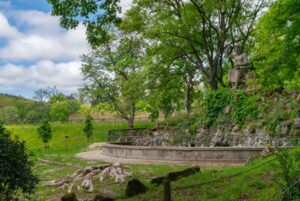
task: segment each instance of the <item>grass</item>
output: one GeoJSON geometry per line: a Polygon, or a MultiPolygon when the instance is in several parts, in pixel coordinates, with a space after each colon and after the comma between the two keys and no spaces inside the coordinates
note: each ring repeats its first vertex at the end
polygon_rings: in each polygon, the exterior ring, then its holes
{"type": "MultiPolygon", "coordinates": [[[[11,131],[13,135],[18,136],[22,140],[26,140],[26,145],[30,151],[31,150],[37,155],[43,156],[43,155],[51,153],[53,154],[58,153],[74,153],[84,148],[89,144],[93,142],[102,142],[106,141],[106,135],[109,130],[114,130],[123,129],[127,128],[127,123],[122,121],[118,122],[108,122],[94,123],[94,133],[91,139],[87,140],[83,133],[83,124],[73,123],[52,123],[52,139],[48,142],[49,146],[48,150],[44,150],[44,145],[41,140],[38,136],[37,131],[37,125],[10,125],[6,128],[11,131]],[[66,141],[65,136],[69,136],[66,141]]],[[[135,127],[138,128],[144,128],[153,127],[155,123],[147,122],[136,122],[135,127]]]]}
{"type": "MultiPolygon", "coordinates": [[[[281,200],[280,192],[284,189],[284,181],[281,174],[281,170],[279,163],[274,155],[264,158],[258,158],[247,165],[242,167],[229,167],[218,170],[214,169],[208,169],[193,175],[171,183],[172,195],[175,201],[240,201],[244,200],[251,201],[271,201],[269,200],[277,201],[281,200]]],[[[162,200],[163,196],[163,191],[162,187],[154,187],[152,186],[149,192],[144,195],[127,200],[133,200],[137,201],[144,200],[150,201],[153,200],[162,200]]],[[[293,154],[300,153],[300,147],[290,151],[293,154]]],[[[300,166],[300,162],[298,159],[298,169],[300,166]]]]}
{"type": "MultiPolygon", "coordinates": [[[[128,128],[126,122],[102,122],[100,123],[95,123],[93,128],[95,128],[93,137],[89,140],[86,139],[82,130],[84,124],[65,123],[67,124],[53,123],[51,124],[53,133],[53,137],[49,142],[49,149],[45,149],[43,144],[39,138],[36,131],[38,126],[36,125],[10,125],[5,127],[15,136],[26,141],[27,148],[33,152],[32,160],[34,161],[35,165],[32,171],[39,177],[40,181],[32,198],[32,200],[45,201],[43,200],[52,201],[50,200],[57,201],[62,195],[66,193],[66,189],[59,189],[56,187],[49,187],[45,185],[45,181],[58,180],[73,173],[78,169],[70,167],[63,167],[51,164],[40,163],[37,159],[41,158],[52,161],[68,163],[79,166],[84,167],[95,165],[101,165],[101,162],[92,162],[84,161],[74,157],[76,153],[86,150],[88,145],[94,142],[102,142],[106,141],[106,135],[109,130],[124,129],[128,128]],[[68,141],[65,140],[65,136],[69,136],[68,141]]],[[[134,177],[140,178],[144,182],[148,182],[151,176],[167,174],[166,173],[171,170],[179,170],[185,168],[181,166],[147,165],[129,165],[125,167],[133,173],[134,177]]],[[[99,191],[100,188],[104,187],[118,193],[119,195],[124,196],[126,185],[125,183],[117,185],[111,179],[100,184],[96,179],[93,183],[95,184],[95,192],[99,191]]],[[[152,127],[156,124],[149,122],[136,122],[135,127],[138,128],[143,128],[152,127]]],[[[89,196],[90,194],[83,192],[77,194],[80,196],[89,196]]]]}
{"type": "MultiPolygon", "coordinates": [[[[268,201],[279,192],[282,190],[284,182],[280,174],[280,167],[274,155],[266,158],[258,158],[245,166],[239,167],[228,167],[208,168],[202,169],[201,173],[190,176],[171,183],[172,191],[172,195],[175,201],[247,201],[268,201]]],[[[36,133],[37,126],[29,125],[14,125],[6,127],[14,134],[25,140],[29,149],[33,151],[34,155],[32,158],[35,163],[33,171],[39,177],[40,181],[31,200],[52,201],[58,201],[62,195],[66,193],[66,189],[60,189],[56,187],[49,187],[45,185],[46,181],[59,179],[72,174],[78,169],[70,167],[65,167],[49,164],[40,163],[36,158],[41,158],[53,161],[69,163],[83,167],[103,164],[100,162],[84,161],[74,157],[75,153],[85,150],[88,145],[93,142],[105,142],[107,130],[122,129],[127,127],[125,122],[102,122],[95,125],[95,135],[89,142],[85,140],[82,131],[83,124],[52,124],[53,132],[53,137],[50,143],[50,148],[45,150],[41,142],[36,133]],[[64,137],[69,135],[69,140],[65,142],[64,137]]],[[[162,186],[155,186],[150,184],[151,178],[155,176],[161,176],[166,174],[171,171],[183,170],[186,166],[166,165],[137,165],[132,164],[124,166],[128,171],[132,172],[134,177],[142,181],[150,189],[147,193],[143,195],[125,199],[123,198],[118,200],[143,201],[162,200],[163,192],[162,186]]],[[[95,193],[104,188],[116,192],[119,196],[124,197],[126,186],[126,182],[121,184],[115,184],[113,180],[108,180],[101,183],[96,178],[93,182],[95,186],[95,193]]],[[[153,127],[154,123],[144,122],[137,122],[135,127],[153,127]]],[[[81,198],[86,198],[93,194],[85,192],[75,192],[81,198]]],[[[291,152],[300,152],[300,147],[291,152]]]]}

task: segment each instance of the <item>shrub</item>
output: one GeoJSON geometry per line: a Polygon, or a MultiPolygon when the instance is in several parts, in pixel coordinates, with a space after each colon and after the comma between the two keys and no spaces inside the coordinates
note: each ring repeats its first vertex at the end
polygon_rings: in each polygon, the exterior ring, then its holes
{"type": "Polygon", "coordinates": [[[11,200],[11,196],[15,194],[20,191],[26,194],[31,193],[38,181],[36,176],[33,175],[31,169],[33,165],[31,161],[28,160],[29,156],[25,148],[25,143],[18,140],[18,138],[14,139],[15,140],[11,139],[10,134],[4,127],[0,121],[0,162],[1,160],[0,167],[0,200],[11,200]]]}
{"type": "Polygon", "coordinates": [[[93,135],[93,128],[94,130],[92,122],[93,118],[92,119],[91,115],[87,115],[86,119],[85,120],[83,131],[86,137],[89,138],[93,135]]]}
{"type": "Polygon", "coordinates": [[[204,100],[204,110],[205,112],[204,121],[203,123],[207,126],[209,126],[213,124],[217,118],[220,113],[223,112],[224,108],[231,103],[231,98],[232,98],[230,90],[222,89],[223,90],[214,91],[210,91],[205,95],[204,100]]]}
{"type": "Polygon", "coordinates": [[[259,111],[257,106],[258,96],[254,95],[246,95],[245,92],[242,92],[240,91],[236,93],[232,100],[233,117],[240,126],[244,124],[247,118],[248,117],[254,119],[256,119],[258,115],[259,111]]]}
{"type": "Polygon", "coordinates": [[[52,132],[51,125],[49,123],[48,119],[44,118],[41,122],[40,126],[38,127],[37,132],[39,136],[42,140],[45,145],[49,142],[48,141],[52,138],[52,132]]]}
{"type": "Polygon", "coordinates": [[[259,112],[257,106],[258,96],[256,95],[247,94],[243,91],[233,91],[229,89],[222,89],[217,91],[211,91],[207,93],[204,99],[204,111],[205,115],[203,117],[203,121],[204,125],[209,126],[215,123],[218,118],[223,114],[223,119],[231,120],[235,120],[239,125],[243,125],[248,117],[253,119],[257,117],[259,112]],[[232,110],[230,114],[224,114],[224,110],[226,106],[231,106],[232,110]],[[226,119],[225,116],[229,116],[226,119]]]}

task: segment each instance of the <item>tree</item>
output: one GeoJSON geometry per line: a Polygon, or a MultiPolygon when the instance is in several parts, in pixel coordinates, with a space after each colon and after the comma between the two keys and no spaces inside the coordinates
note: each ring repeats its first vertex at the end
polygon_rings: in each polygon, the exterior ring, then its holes
{"type": "Polygon", "coordinates": [[[49,103],[52,104],[63,102],[67,100],[67,98],[64,94],[60,93],[56,94],[50,97],[52,98],[49,99],[49,103]]]}
{"type": "Polygon", "coordinates": [[[14,106],[6,106],[8,107],[1,108],[0,111],[0,120],[3,120],[5,123],[10,124],[14,123],[18,123],[20,119],[19,120],[18,109],[14,106]]]}
{"type": "MultiPolygon", "coordinates": [[[[79,110],[80,106],[80,104],[78,101],[74,100],[59,99],[59,101],[54,101],[52,98],[50,102],[52,102],[53,101],[52,105],[51,103],[51,108],[49,113],[52,121],[59,121],[64,122],[68,121],[70,114],[74,114],[75,113],[79,110]]],[[[53,96],[56,97],[58,96],[53,96]]]]}
{"type": "Polygon", "coordinates": [[[37,132],[42,141],[45,145],[45,148],[48,142],[52,137],[52,133],[51,124],[50,126],[49,122],[47,118],[44,118],[41,122],[40,126],[38,127],[37,132]]]}
{"type": "Polygon", "coordinates": [[[81,22],[86,26],[86,30],[87,38],[91,46],[95,48],[102,44],[109,39],[109,31],[112,25],[117,25],[121,22],[121,18],[118,17],[118,13],[121,13],[120,0],[63,0],[47,0],[52,6],[52,15],[56,16],[60,16],[60,25],[64,28],[69,29],[73,29],[77,27],[81,22]]]}
{"type": "Polygon", "coordinates": [[[17,194],[18,192],[27,193],[32,193],[33,190],[38,181],[37,177],[33,175],[32,171],[33,163],[29,159],[29,155],[25,147],[25,142],[20,142],[17,138],[13,140],[10,136],[10,132],[6,130],[0,121],[0,162],[1,160],[0,167],[0,200],[11,200],[12,196],[17,194]]]}
{"type": "Polygon", "coordinates": [[[43,88],[39,89],[35,91],[34,90],[34,94],[33,99],[34,99],[40,102],[47,102],[50,97],[48,96],[50,95],[48,90],[46,89],[41,89],[43,88]]]}
{"type": "Polygon", "coordinates": [[[123,35],[119,32],[118,39],[111,35],[111,40],[107,42],[99,47],[89,55],[82,56],[84,64],[82,70],[85,80],[84,87],[81,91],[87,95],[92,100],[92,104],[96,105],[100,103],[109,103],[113,109],[119,116],[127,121],[130,129],[134,128],[134,124],[136,109],[136,103],[144,97],[144,80],[142,74],[142,68],[141,59],[144,54],[143,48],[144,46],[143,41],[129,35],[123,35]]]}
{"type": "Polygon", "coordinates": [[[83,131],[85,135],[89,140],[90,138],[93,134],[93,129],[94,131],[93,125],[92,123],[93,119],[91,115],[87,115],[85,119],[83,131]]]}
{"type": "Polygon", "coordinates": [[[27,123],[39,123],[42,119],[47,117],[48,115],[49,117],[50,106],[49,104],[39,103],[35,103],[30,107],[30,111],[26,114],[26,116],[24,120],[27,123]]]}
{"type": "Polygon", "coordinates": [[[256,70],[260,87],[266,90],[272,90],[279,87],[283,87],[287,89],[293,89],[300,90],[300,46],[299,39],[300,35],[299,31],[300,25],[300,15],[299,11],[300,7],[300,2],[295,0],[277,0],[270,8],[260,19],[257,26],[257,30],[255,32],[255,48],[253,52],[256,70]]]}
{"type": "Polygon", "coordinates": [[[190,65],[201,73],[203,79],[212,89],[216,89],[220,86],[225,86],[223,79],[224,75],[224,64],[227,62],[225,57],[232,51],[232,47],[235,43],[240,42],[244,45],[251,35],[256,20],[260,13],[266,5],[267,0],[225,0],[191,0],[187,1],[181,0],[169,0],[159,1],[137,0],[136,6],[131,9],[124,20],[124,26],[131,31],[136,31],[140,33],[154,44],[163,48],[173,47],[176,52],[171,57],[165,56],[169,61],[186,60],[190,65]]]}

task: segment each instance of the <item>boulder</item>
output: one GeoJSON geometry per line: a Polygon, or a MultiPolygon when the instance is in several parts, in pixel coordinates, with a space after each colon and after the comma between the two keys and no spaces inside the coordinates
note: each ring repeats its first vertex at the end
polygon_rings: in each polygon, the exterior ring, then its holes
{"type": "Polygon", "coordinates": [[[100,195],[106,198],[109,198],[113,200],[117,199],[118,196],[117,195],[115,192],[102,188],[101,187],[99,194],[100,195]]]}
{"type": "Polygon", "coordinates": [[[61,201],[78,201],[78,200],[75,193],[73,192],[71,193],[69,193],[65,195],[61,198],[61,201]]]}
{"type": "Polygon", "coordinates": [[[224,109],[224,113],[227,114],[231,113],[232,109],[230,105],[227,105],[224,109]]]}
{"type": "Polygon", "coordinates": [[[93,201],[113,201],[115,200],[109,197],[106,197],[100,194],[98,194],[96,195],[95,196],[92,200],[93,201]]]}
{"type": "Polygon", "coordinates": [[[142,193],[145,193],[148,189],[142,182],[137,179],[133,179],[129,181],[126,188],[126,195],[127,197],[131,197],[142,193]]]}
{"type": "Polygon", "coordinates": [[[300,118],[296,118],[294,121],[294,124],[296,128],[300,128],[300,118]]]}

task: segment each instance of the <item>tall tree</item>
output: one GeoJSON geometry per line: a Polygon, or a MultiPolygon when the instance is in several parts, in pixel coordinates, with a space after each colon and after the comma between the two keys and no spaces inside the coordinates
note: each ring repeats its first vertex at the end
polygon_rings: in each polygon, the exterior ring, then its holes
{"type": "Polygon", "coordinates": [[[159,1],[137,0],[135,6],[128,13],[127,18],[124,22],[129,28],[140,32],[150,40],[155,41],[160,45],[170,46],[177,49],[177,55],[167,59],[172,60],[180,59],[187,60],[195,68],[199,71],[206,82],[212,89],[216,89],[220,86],[225,86],[223,79],[224,75],[224,65],[227,54],[232,51],[232,46],[238,42],[245,44],[252,32],[256,20],[260,13],[267,4],[267,0],[191,0],[187,1],[181,0],[167,0],[159,1]]]}
{"type": "Polygon", "coordinates": [[[39,89],[35,91],[34,90],[34,94],[33,99],[34,99],[40,102],[47,102],[47,101],[49,98],[49,91],[46,89],[41,89],[43,88],[39,89]]]}
{"type": "Polygon", "coordinates": [[[82,56],[84,64],[82,69],[85,79],[85,85],[82,91],[86,93],[92,101],[93,104],[104,103],[109,103],[113,109],[119,116],[127,121],[129,128],[133,128],[134,124],[136,109],[136,103],[143,98],[144,91],[143,78],[141,75],[141,70],[142,66],[141,62],[141,58],[144,53],[143,48],[144,44],[137,38],[130,36],[121,34],[118,39],[112,38],[104,44],[99,47],[89,55],[82,56]]]}

